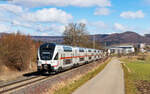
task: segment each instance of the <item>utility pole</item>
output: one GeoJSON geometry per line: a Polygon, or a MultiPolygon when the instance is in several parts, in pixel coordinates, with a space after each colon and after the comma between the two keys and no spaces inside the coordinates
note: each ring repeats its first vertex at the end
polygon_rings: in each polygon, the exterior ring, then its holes
{"type": "Polygon", "coordinates": [[[95,49],[95,35],[93,35],[93,49],[95,49]]]}

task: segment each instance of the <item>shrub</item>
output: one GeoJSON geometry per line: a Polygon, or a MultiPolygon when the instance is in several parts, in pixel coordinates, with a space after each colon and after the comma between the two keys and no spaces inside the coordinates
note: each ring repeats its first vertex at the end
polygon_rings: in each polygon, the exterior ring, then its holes
{"type": "Polygon", "coordinates": [[[146,56],[144,55],[138,55],[137,59],[140,60],[145,60],[146,58],[146,56]]]}
{"type": "Polygon", "coordinates": [[[0,39],[0,60],[1,60],[3,64],[12,69],[16,69],[20,71],[28,69],[31,62],[36,56],[35,52],[36,50],[35,45],[34,45],[32,40],[31,40],[30,36],[26,36],[19,33],[15,34],[13,34],[3,35],[0,39]]]}

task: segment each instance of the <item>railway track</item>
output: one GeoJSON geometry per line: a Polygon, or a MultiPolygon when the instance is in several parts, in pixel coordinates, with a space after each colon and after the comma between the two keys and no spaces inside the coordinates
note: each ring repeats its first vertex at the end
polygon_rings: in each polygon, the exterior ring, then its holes
{"type": "Polygon", "coordinates": [[[23,87],[31,84],[45,79],[49,77],[48,76],[44,77],[46,76],[36,76],[34,77],[33,77],[26,79],[18,81],[11,83],[1,86],[0,87],[0,94],[4,94],[7,93],[5,94],[9,93],[10,93],[10,92],[23,87]]]}
{"type": "MultiPolygon", "coordinates": [[[[17,90],[18,90],[25,87],[29,85],[31,85],[35,83],[39,83],[38,82],[46,80],[51,79],[53,78],[61,75],[61,77],[64,73],[71,72],[79,68],[84,67],[84,65],[76,68],[70,69],[72,70],[65,71],[56,75],[44,76],[36,76],[26,79],[18,81],[8,84],[1,86],[0,87],[0,94],[8,94],[16,91],[17,90]]],[[[88,63],[90,64],[85,64],[88,65],[93,63],[88,63]]],[[[97,62],[99,62],[98,60],[97,62]]]]}

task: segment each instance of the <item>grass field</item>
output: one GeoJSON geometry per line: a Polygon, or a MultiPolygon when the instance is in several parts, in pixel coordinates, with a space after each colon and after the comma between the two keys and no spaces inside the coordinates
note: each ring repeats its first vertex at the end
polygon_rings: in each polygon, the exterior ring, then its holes
{"type": "Polygon", "coordinates": [[[139,57],[143,56],[142,55],[131,57],[126,57],[126,58],[124,57],[120,59],[124,62],[125,62],[125,65],[123,66],[125,75],[126,94],[135,94],[139,93],[138,89],[137,88],[137,83],[140,81],[146,81],[150,82],[150,54],[146,54],[145,53],[144,58],[143,60],[139,60],[139,57]]]}

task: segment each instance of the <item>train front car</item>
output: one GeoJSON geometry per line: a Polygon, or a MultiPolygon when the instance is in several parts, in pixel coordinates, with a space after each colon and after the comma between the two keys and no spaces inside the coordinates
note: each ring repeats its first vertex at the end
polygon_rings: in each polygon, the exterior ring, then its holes
{"type": "Polygon", "coordinates": [[[56,44],[52,43],[46,43],[42,45],[41,45],[39,49],[38,50],[38,55],[37,68],[39,72],[50,72],[54,71],[55,73],[56,67],[58,64],[57,60],[58,58],[57,59],[58,55],[56,47],[56,44]]]}

